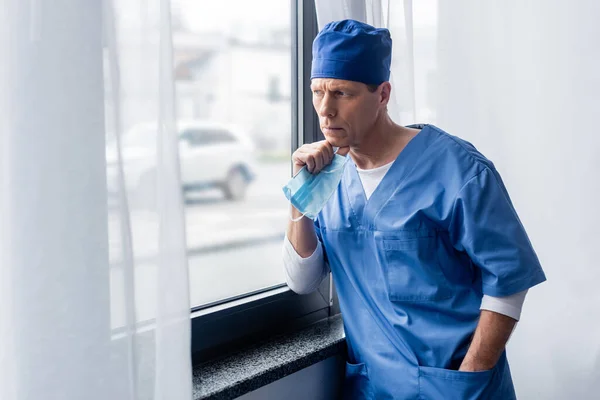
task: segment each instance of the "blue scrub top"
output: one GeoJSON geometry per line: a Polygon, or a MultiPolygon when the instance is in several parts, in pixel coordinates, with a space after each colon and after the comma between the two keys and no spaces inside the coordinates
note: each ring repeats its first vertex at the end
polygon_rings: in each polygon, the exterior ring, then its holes
{"type": "Polygon", "coordinates": [[[315,221],[316,232],[325,249],[325,256],[335,281],[344,322],[348,352],[344,397],[352,399],[514,399],[515,395],[505,352],[493,370],[473,373],[456,371],[465,355],[478,321],[482,295],[507,296],[527,289],[544,281],[545,275],[500,177],[493,164],[468,143],[431,125],[420,125],[421,131],[406,145],[368,201],[354,163],[349,161],[337,190],[315,221]]]}

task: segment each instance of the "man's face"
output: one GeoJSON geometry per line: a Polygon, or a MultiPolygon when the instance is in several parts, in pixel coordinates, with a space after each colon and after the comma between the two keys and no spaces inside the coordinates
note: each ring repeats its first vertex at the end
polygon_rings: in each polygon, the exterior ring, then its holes
{"type": "Polygon", "coordinates": [[[311,88],[313,95],[313,105],[319,117],[320,125],[326,139],[332,146],[343,147],[358,145],[364,136],[374,124],[379,114],[385,107],[381,100],[381,88],[373,92],[369,91],[368,86],[363,83],[336,79],[328,79],[314,78],[311,83],[311,88]]]}

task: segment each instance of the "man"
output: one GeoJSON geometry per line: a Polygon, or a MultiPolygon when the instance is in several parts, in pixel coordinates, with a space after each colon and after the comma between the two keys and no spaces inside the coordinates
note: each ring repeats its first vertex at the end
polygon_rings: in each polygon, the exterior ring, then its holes
{"type": "Polygon", "coordinates": [[[284,244],[284,259],[288,285],[299,294],[314,291],[330,269],[336,285],[345,328],[348,351],[344,397],[354,399],[516,399],[504,348],[517,321],[527,289],[546,280],[545,275],[494,165],[470,144],[431,125],[405,127],[394,124],[386,111],[392,88],[388,81],[391,58],[391,39],[388,31],[350,20],[329,23],[314,40],[311,82],[313,101],[326,141],[303,145],[293,155],[294,175],[304,167],[314,176],[331,163],[337,146],[337,155],[349,155],[339,186],[313,222],[293,206],[284,244]]]}

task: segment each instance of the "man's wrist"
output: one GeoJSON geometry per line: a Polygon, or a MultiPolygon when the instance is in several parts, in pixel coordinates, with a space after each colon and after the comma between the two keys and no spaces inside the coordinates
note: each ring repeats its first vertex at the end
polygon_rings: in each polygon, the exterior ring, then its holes
{"type": "Polygon", "coordinates": [[[478,324],[471,343],[463,361],[458,371],[468,371],[473,372],[489,370],[493,368],[503,352],[508,339],[516,322],[515,320],[507,316],[490,311],[482,310],[478,324]]]}
{"type": "Polygon", "coordinates": [[[303,216],[303,213],[301,212],[292,205],[290,203],[290,214],[292,219],[296,220],[303,216]]]}
{"type": "Polygon", "coordinates": [[[469,372],[475,372],[486,371],[492,369],[495,365],[495,361],[483,360],[467,360],[465,359],[461,365],[458,371],[469,372]]]}

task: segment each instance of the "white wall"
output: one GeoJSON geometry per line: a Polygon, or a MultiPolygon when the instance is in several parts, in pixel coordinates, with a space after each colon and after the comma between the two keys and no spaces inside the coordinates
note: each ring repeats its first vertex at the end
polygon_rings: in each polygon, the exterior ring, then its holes
{"type": "Polygon", "coordinates": [[[525,303],[522,319],[509,345],[509,358],[519,399],[598,399],[596,392],[600,386],[600,292],[597,288],[600,278],[597,249],[600,242],[600,207],[600,137],[597,126],[600,107],[600,27],[597,23],[600,3],[592,0],[566,1],[529,1],[525,2],[509,1],[488,3],[467,1],[439,2],[438,69],[439,73],[437,125],[470,141],[495,163],[503,178],[545,270],[548,281],[530,291],[525,303]]]}

